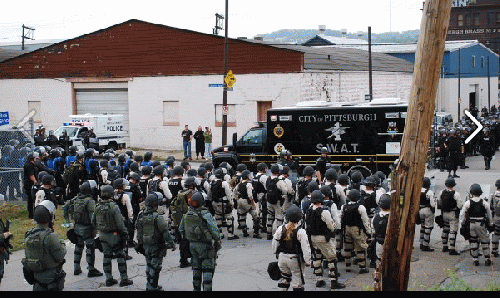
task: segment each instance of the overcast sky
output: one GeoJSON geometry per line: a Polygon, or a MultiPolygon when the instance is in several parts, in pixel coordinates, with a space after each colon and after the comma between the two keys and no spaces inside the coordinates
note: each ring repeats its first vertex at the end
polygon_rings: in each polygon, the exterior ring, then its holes
{"type": "MultiPolygon", "coordinates": [[[[69,39],[133,19],[211,34],[215,23],[215,13],[225,14],[225,0],[190,0],[174,1],[170,0],[158,1],[146,0],[132,1],[88,0],[84,1],[52,0],[45,1],[35,0],[26,0],[22,1],[4,1],[0,14],[0,42],[20,41],[22,23],[35,29],[34,36],[36,40],[51,39],[69,39]]],[[[318,25],[325,25],[327,29],[339,30],[345,28],[348,32],[367,31],[368,26],[372,26],[372,32],[376,33],[419,29],[424,0],[307,0],[303,1],[267,0],[229,0],[229,37],[251,37],[283,29],[318,29],[318,25]]]]}

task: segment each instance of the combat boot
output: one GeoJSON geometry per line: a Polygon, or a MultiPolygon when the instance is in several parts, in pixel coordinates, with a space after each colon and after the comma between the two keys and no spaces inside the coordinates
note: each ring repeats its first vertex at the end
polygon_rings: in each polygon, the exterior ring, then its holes
{"type": "Polygon", "coordinates": [[[331,283],[331,289],[341,289],[346,287],[345,284],[340,283],[336,280],[332,280],[331,283]]]}

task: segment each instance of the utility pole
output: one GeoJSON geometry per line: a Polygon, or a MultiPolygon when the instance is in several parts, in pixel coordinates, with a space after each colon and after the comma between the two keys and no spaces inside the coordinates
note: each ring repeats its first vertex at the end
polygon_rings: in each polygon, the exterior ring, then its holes
{"type": "Polygon", "coordinates": [[[228,72],[228,0],[225,0],[225,26],[224,31],[225,29],[224,50],[224,64],[223,85],[224,83],[223,92],[223,97],[222,118],[222,146],[227,145],[227,110],[227,85],[224,80],[228,72]]]}
{"type": "Polygon", "coordinates": [[[391,203],[389,220],[384,245],[384,251],[381,264],[378,269],[379,273],[376,277],[375,289],[385,291],[407,291],[410,269],[410,263],[414,240],[416,219],[419,209],[421,188],[424,174],[436,101],[436,96],[438,87],[447,31],[448,31],[452,0],[427,0],[425,4],[421,24],[419,41],[417,47],[415,59],[414,73],[399,162],[391,175],[391,203]]]}
{"type": "Polygon", "coordinates": [[[371,30],[371,26],[369,26],[368,29],[368,45],[369,65],[369,93],[370,101],[374,100],[373,99],[373,88],[372,69],[372,52],[371,47],[372,43],[371,39],[372,35],[371,30]]]}
{"type": "Polygon", "coordinates": [[[34,28],[32,28],[26,27],[23,23],[22,28],[23,31],[22,36],[22,49],[24,52],[25,48],[25,39],[35,40],[34,39],[34,28]],[[27,30],[25,34],[25,29],[27,30]]]}

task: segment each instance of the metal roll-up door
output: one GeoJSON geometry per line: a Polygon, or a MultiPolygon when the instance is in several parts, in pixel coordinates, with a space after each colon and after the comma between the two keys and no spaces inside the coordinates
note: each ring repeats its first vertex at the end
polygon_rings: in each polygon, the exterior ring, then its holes
{"type": "Polygon", "coordinates": [[[128,89],[123,89],[76,89],[76,98],[77,114],[81,115],[89,113],[94,114],[117,114],[124,115],[124,129],[126,133],[125,143],[130,144],[129,123],[128,94],[128,89]]]}

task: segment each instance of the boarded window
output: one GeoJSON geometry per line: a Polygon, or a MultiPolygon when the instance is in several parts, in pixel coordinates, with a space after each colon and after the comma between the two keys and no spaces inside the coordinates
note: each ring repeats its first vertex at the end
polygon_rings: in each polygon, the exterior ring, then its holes
{"type": "Polygon", "coordinates": [[[163,125],[166,126],[179,126],[179,101],[163,101],[163,125]]]}
{"type": "Polygon", "coordinates": [[[35,110],[36,112],[36,113],[33,118],[33,121],[36,123],[40,123],[42,122],[41,109],[41,102],[39,101],[28,101],[28,111],[35,110]]]}
{"type": "MultiPolygon", "coordinates": [[[[236,127],[236,105],[234,104],[228,104],[227,107],[227,126],[230,127],[236,127]]],[[[215,126],[218,127],[222,127],[222,121],[224,112],[223,109],[223,105],[221,104],[216,104],[215,107],[215,126]]]]}
{"type": "Polygon", "coordinates": [[[272,101],[261,101],[257,102],[257,121],[259,122],[263,122],[267,121],[267,110],[271,108],[272,108],[272,101]]]}

